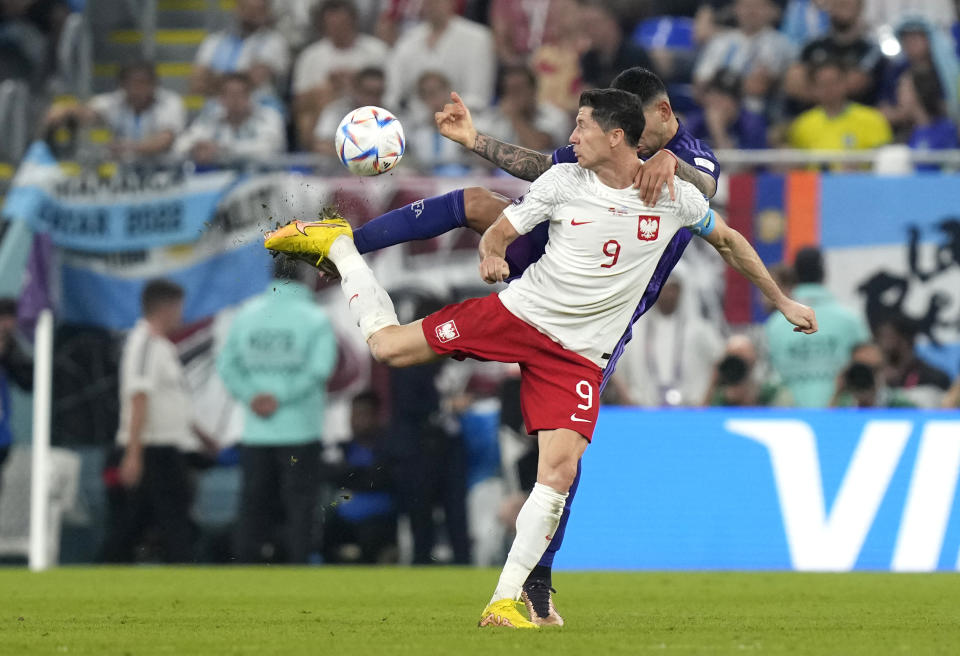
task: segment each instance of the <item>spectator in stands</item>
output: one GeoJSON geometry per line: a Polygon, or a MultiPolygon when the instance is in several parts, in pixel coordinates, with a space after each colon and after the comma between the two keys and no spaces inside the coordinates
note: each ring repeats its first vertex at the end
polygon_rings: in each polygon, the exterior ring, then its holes
{"type": "Polygon", "coordinates": [[[590,2],[581,9],[580,17],[582,28],[589,41],[589,48],[583,55],[580,62],[584,83],[595,88],[607,88],[615,77],[622,71],[637,66],[652,68],[652,62],[645,51],[625,38],[620,24],[614,12],[608,7],[598,2],[590,2]]]}
{"type": "Polygon", "coordinates": [[[910,18],[903,21],[897,29],[897,36],[902,47],[902,54],[888,69],[884,81],[880,108],[894,127],[898,127],[909,122],[908,111],[898,96],[900,81],[907,72],[933,71],[939,79],[948,115],[955,119],[960,118],[960,98],[958,98],[958,78],[960,78],[960,64],[951,41],[951,37],[930,25],[927,21],[917,18],[910,18]]]}
{"type": "Polygon", "coordinates": [[[323,478],[336,488],[336,502],[324,509],[324,562],[358,562],[370,564],[396,561],[397,525],[396,501],[393,492],[392,469],[386,450],[387,437],[382,421],[380,397],[374,392],[368,391],[356,395],[351,402],[350,422],[352,435],[350,441],[339,445],[341,462],[323,467],[323,478]]]}
{"type": "Polygon", "coordinates": [[[919,2],[915,0],[864,0],[865,7],[864,12],[865,19],[869,28],[874,29],[894,25],[908,15],[921,17],[932,24],[941,29],[948,29],[958,20],[958,13],[954,0],[923,0],[919,2]]]}
{"type": "Polygon", "coordinates": [[[883,71],[884,59],[878,43],[868,35],[862,19],[863,0],[832,0],[828,9],[830,30],[825,35],[806,44],[801,51],[799,60],[790,67],[784,80],[784,93],[797,110],[807,109],[815,102],[816,93],[810,73],[813,67],[829,60],[840,62],[844,66],[845,76],[844,82],[849,99],[867,105],[874,105],[877,101],[877,83],[883,71]]]}
{"type": "Polygon", "coordinates": [[[422,171],[438,176],[458,176],[467,174],[476,161],[467,151],[448,139],[442,138],[435,128],[434,113],[441,110],[450,97],[451,87],[449,81],[444,74],[434,71],[427,71],[422,74],[417,82],[417,100],[412,109],[403,120],[409,153],[418,163],[422,171]]]}
{"type": "Polygon", "coordinates": [[[153,64],[148,62],[136,62],[122,66],[118,76],[118,89],[112,92],[96,95],[85,105],[73,104],[53,105],[46,118],[46,129],[58,127],[74,121],[84,124],[101,123],[110,130],[112,138],[109,148],[114,156],[126,159],[161,155],[169,151],[176,137],[184,130],[186,123],[186,112],[182,99],[178,94],[158,86],[156,73],[153,64]]]}
{"type": "Polygon", "coordinates": [[[711,406],[738,407],[766,407],[773,406],[784,407],[793,405],[789,390],[783,386],[767,381],[761,381],[757,365],[757,354],[753,339],[746,335],[734,335],[729,338],[722,358],[716,363],[704,401],[704,405],[711,406]]]}
{"type": "Polygon", "coordinates": [[[837,377],[836,388],[830,403],[830,407],[855,407],[859,408],[892,407],[915,407],[896,390],[891,390],[886,384],[883,377],[884,357],[882,350],[873,341],[856,345],[853,349],[850,360],[837,377]]]}
{"type": "Polygon", "coordinates": [[[741,82],[737,75],[730,71],[721,71],[706,86],[704,90],[702,110],[690,116],[685,127],[697,138],[704,140],[714,148],[756,149],[767,148],[767,122],[763,115],[743,106],[741,96],[741,82]]]}
{"type": "Polygon", "coordinates": [[[234,27],[211,34],[202,42],[197,52],[191,82],[191,92],[205,95],[214,95],[220,88],[220,78],[229,73],[247,73],[254,89],[260,93],[271,95],[279,94],[284,90],[290,62],[287,44],[282,35],[270,27],[272,21],[269,0],[236,0],[236,23],[234,27]]]}
{"type": "Polygon", "coordinates": [[[892,136],[890,125],[878,110],[848,100],[846,93],[846,72],[841,64],[831,59],[812,67],[811,74],[817,106],[804,112],[789,125],[787,139],[790,147],[802,149],[849,150],[875,148],[890,143],[892,136]]]}
{"type": "Polygon", "coordinates": [[[33,382],[33,365],[32,360],[19,344],[16,334],[16,325],[17,303],[13,298],[0,298],[0,491],[2,491],[2,481],[3,465],[12,442],[10,382],[12,382],[25,391],[31,391],[33,382]]]}
{"type": "MultiPolygon", "coordinates": [[[[957,126],[946,114],[946,105],[939,79],[933,70],[908,71],[901,79],[898,94],[898,103],[903,109],[910,131],[907,143],[910,148],[923,150],[954,149],[959,147],[957,126]]],[[[939,170],[940,166],[929,164],[917,165],[918,170],[939,170]]]]}
{"type": "Polygon", "coordinates": [[[315,152],[331,156],[335,155],[335,133],[340,123],[347,114],[355,108],[369,105],[382,106],[385,89],[385,77],[382,68],[369,67],[361,70],[354,75],[351,84],[351,91],[348,96],[334,101],[327,105],[320,114],[313,131],[312,148],[315,152]]]}
{"type": "Polygon", "coordinates": [[[206,165],[251,160],[281,153],[285,150],[285,131],[282,117],[270,107],[254,103],[252,99],[252,84],[249,77],[242,73],[229,73],[221,77],[218,104],[207,108],[175,142],[174,151],[181,156],[189,156],[195,163],[206,165]]]}
{"type": "Polygon", "coordinates": [[[517,0],[493,0],[490,4],[489,21],[495,43],[496,53],[499,63],[504,66],[525,66],[531,54],[539,48],[545,38],[547,16],[551,9],[552,0],[542,0],[532,3],[515,2],[517,0]]]}
{"type": "Polygon", "coordinates": [[[279,264],[267,291],[247,303],[234,319],[217,360],[218,371],[229,392],[244,408],[241,463],[243,473],[238,550],[242,562],[260,562],[274,559],[275,547],[279,547],[283,562],[306,563],[311,552],[313,530],[319,491],[320,433],[325,405],[325,386],[338,357],[333,329],[324,311],[316,303],[310,289],[298,280],[296,267],[286,262],[279,264]],[[283,527],[280,544],[273,538],[280,523],[283,527]]]}
{"type": "Polygon", "coordinates": [[[59,0],[36,2],[32,0],[7,0],[0,3],[0,82],[9,79],[23,80],[37,90],[41,90],[48,76],[56,68],[56,51],[59,38],[70,9],[66,2],[59,0]]]}
{"type": "Polygon", "coordinates": [[[916,326],[907,318],[901,315],[896,315],[888,318],[874,327],[875,338],[884,355],[886,364],[884,371],[885,383],[892,388],[898,388],[912,402],[921,407],[940,407],[944,393],[950,386],[950,378],[944,371],[931,365],[917,356],[915,343],[917,335],[916,326]]]}
{"type": "Polygon", "coordinates": [[[797,284],[793,291],[793,298],[813,308],[817,314],[820,330],[808,340],[799,337],[809,337],[793,332],[792,327],[777,314],[771,315],[764,326],[772,368],[787,387],[799,407],[827,407],[833,393],[836,379],[855,345],[868,341],[869,333],[862,318],[838,302],[824,285],[825,269],[822,254],[818,248],[808,247],[797,252],[794,264],[797,284]]]}
{"type": "Polygon", "coordinates": [[[530,67],[537,76],[539,100],[543,103],[549,103],[572,114],[576,113],[580,94],[583,89],[583,83],[580,58],[589,47],[589,40],[583,33],[583,25],[580,19],[581,7],[577,0],[552,0],[550,4],[545,31],[544,43],[535,51],[530,60],[530,67]]]}
{"type": "Polygon", "coordinates": [[[145,285],[142,295],[142,317],[128,335],[123,348],[120,369],[120,424],[117,437],[119,463],[104,471],[112,511],[103,555],[108,562],[128,562],[134,559],[135,549],[151,526],[155,526],[165,562],[187,562],[192,560],[195,532],[190,519],[192,488],[185,451],[199,438],[210,451],[216,451],[216,445],[192,423],[191,397],[177,349],[170,337],[181,326],[184,292],[180,286],[165,280],[152,280],[145,285]]]}
{"type": "Polygon", "coordinates": [[[651,407],[666,406],[696,406],[701,404],[710,381],[713,365],[724,350],[724,340],[716,326],[702,317],[697,306],[694,290],[687,290],[686,269],[678,268],[671,275],[663,287],[659,298],[644,320],[636,324],[631,346],[625,351],[614,380],[620,403],[651,407]]]}
{"type": "Polygon", "coordinates": [[[787,0],[783,15],[780,29],[798,48],[826,34],[829,27],[828,4],[827,0],[787,0]]]}
{"type": "Polygon", "coordinates": [[[357,32],[357,10],[352,0],[326,0],[315,8],[314,13],[317,31],[323,38],[309,46],[298,56],[294,69],[292,88],[295,121],[302,145],[308,145],[319,116],[326,105],[348,94],[355,73],[363,68],[384,66],[387,60],[388,47],[377,38],[357,32]]]}
{"type": "Polygon", "coordinates": [[[786,36],[774,29],[773,24],[776,17],[776,7],[771,0],[735,0],[734,9],[737,28],[719,32],[705,45],[694,68],[693,79],[698,96],[702,95],[704,88],[720,69],[727,69],[742,77],[744,96],[755,111],[763,111],[765,98],[778,87],[779,82],[796,55],[795,48],[786,36]]]}
{"type": "Polygon", "coordinates": [[[550,151],[566,143],[572,129],[571,120],[565,112],[547,103],[537,103],[537,79],[530,69],[521,66],[502,68],[498,81],[498,102],[494,107],[480,115],[477,121],[478,129],[503,141],[538,151],[550,151]]]}
{"type": "Polygon", "coordinates": [[[422,12],[423,22],[412,28],[397,41],[387,63],[387,105],[394,111],[400,111],[411,104],[418,89],[418,82],[425,71],[436,71],[442,73],[458,91],[468,106],[479,108],[488,106],[493,98],[496,60],[490,30],[485,26],[457,16],[454,11],[454,0],[424,0],[422,12]]]}
{"type": "MultiPolygon", "coordinates": [[[[466,511],[466,467],[463,441],[458,433],[450,434],[441,421],[441,402],[437,383],[443,364],[436,362],[418,367],[390,370],[391,406],[388,447],[394,465],[395,487],[400,512],[409,518],[413,540],[413,563],[420,565],[437,564],[432,552],[436,543],[435,508],[442,508],[443,524],[456,564],[469,564],[471,560],[466,511]]],[[[431,298],[417,302],[411,316],[425,316],[443,305],[431,298]]]]}

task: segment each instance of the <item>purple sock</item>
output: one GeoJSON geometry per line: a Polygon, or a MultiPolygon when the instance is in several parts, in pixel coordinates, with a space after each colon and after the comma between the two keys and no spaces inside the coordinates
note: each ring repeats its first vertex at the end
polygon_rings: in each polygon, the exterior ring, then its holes
{"type": "Polygon", "coordinates": [[[358,251],[362,254],[404,242],[428,239],[466,225],[466,220],[463,189],[459,189],[449,193],[421,200],[386,213],[373,219],[354,231],[354,241],[358,251]]]}
{"type": "Polygon", "coordinates": [[[581,464],[578,460],[577,473],[575,479],[569,491],[558,527],[555,531],[551,541],[539,562],[538,567],[543,567],[548,569],[552,568],[554,557],[561,547],[565,533],[565,529],[569,519],[572,502],[576,494],[579,485],[581,474],[581,464]]]}

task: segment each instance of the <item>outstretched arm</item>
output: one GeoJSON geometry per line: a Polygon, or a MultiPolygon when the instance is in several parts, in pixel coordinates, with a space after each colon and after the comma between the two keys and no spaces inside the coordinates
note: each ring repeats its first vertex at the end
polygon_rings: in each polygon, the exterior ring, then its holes
{"type": "Polygon", "coordinates": [[[509,267],[505,260],[506,248],[520,235],[510,222],[502,213],[495,223],[484,233],[479,246],[479,253],[481,260],[480,269],[481,279],[490,284],[504,281],[509,275],[509,267]]]}
{"type": "Polygon", "coordinates": [[[740,233],[727,225],[720,216],[714,213],[715,226],[704,238],[715,248],[729,265],[752,282],[795,328],[795,332],[810,334],[817,332],[817,321],[813,309],[790,299],[778,286],[769,273],[756,251],[740,233]]]}
{"type": "Polygon", "coordinates": [[[534,180],[552,166],[552,160],[550,155],[503,142],[486,135],[477,132],[472,122],[470,111],[456,92],[451,92],[451,102],[445,105],[442,111],[435,113],[435,120],[440,134],[474,152],[515,177],[530,181],[534,180]]]}

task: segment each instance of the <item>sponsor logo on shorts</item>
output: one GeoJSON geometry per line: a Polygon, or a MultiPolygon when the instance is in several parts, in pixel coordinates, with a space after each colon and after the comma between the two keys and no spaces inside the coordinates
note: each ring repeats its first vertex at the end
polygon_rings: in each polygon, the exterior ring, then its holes
{"type": "Polygon", "coordinates": [[[414,213],[416,218],[419,218],[424,209],[424,200],[422,199],[411,204],[410,208],[412,209],[414,213]]]}
{"type": "Polygon", "coordinates": [[[442,343],[449,342],[460,337],[459,332],[454,321],[452,320],[436,326],[436,333],[438,340],[442,343]]]}
{"type": "Polygon", "coordinates": [[[638,239],[645,241],[655,241],[658,237],[660,216],[646,216],[642,215],[639,217],[638,232],[638,239]]]}
{"type": "Polygon", "coordinates": [[[584,419],[577,417],[575,413],[570,416],[571,421],[576,422],[591,423],[591,420],[587,419],[584,419]]]}

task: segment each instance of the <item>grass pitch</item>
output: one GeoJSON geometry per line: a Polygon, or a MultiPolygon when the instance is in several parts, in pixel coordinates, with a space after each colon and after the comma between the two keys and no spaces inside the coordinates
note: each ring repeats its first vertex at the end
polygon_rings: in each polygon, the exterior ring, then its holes
{"type": "Polygon", "coordinates": [[[960,654],[960,575],[671,573],[557,573],[557,604],[568,626],[537,631],[478,630],[475,623],[495,583],[497,573],[491,570],[449,569],[279,568],[135,568],[61,569],[36,575],[20,569],[0,569],[0,654],[111,654],[137,656],[148,654],[320,654],[341,655],[424,654],[612,654],[960,654]]]}

